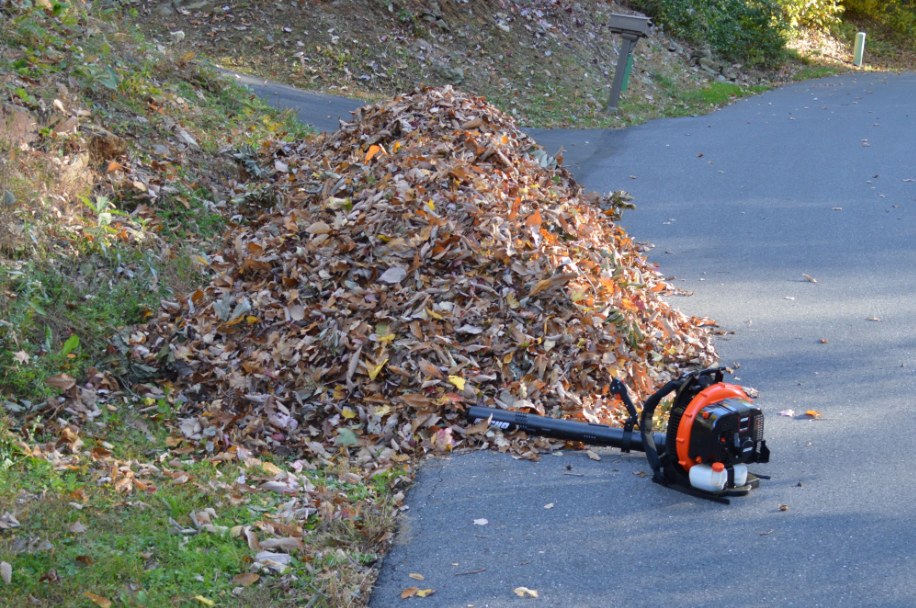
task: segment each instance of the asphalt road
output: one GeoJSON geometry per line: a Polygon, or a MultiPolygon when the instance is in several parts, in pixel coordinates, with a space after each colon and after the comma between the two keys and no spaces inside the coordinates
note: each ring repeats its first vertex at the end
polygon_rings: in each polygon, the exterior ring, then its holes
{"type": "Polygon", "coordinates": [[[916,374],[916,104],[916,74],[874,73],[799,83],[747,99],[706,117],[658,120],[623,131],[531,131],[552,152],[562,144],[576,177],[592,190],[630,190],[639,209],[627,213],[622,222],[634,238],[655,244],[649,258],[694,296],[673,298],[686,314],[712,317],[731,333],[716,341],[724,363],[739,364],[738,382],[759,389],[773,462],[751,468],[774,478],[749,496],[724,507],[661,488],[637,474],[649,468],[642,457],[606,450],[600,463],[573,452],[531,463],[490,452],[427,461],[410,495],[397,543],[386,558],[370,605],[381,608],[412,602],[431,608],[500,607],[542,603],[554,607],[761,606],[916,607],[916,485],[913,481],[916,374]],[[414,586],[436,590],[430,597],[401,600],[401,590],[414,586]],[[521,585],[538,591],[539,599],[520,599],[511,591],[521,585]],[[822,420],[805,419],[807,409],[822,412],[822,420]],[[776,415],[791,408],[795,418],[776,415]]]}

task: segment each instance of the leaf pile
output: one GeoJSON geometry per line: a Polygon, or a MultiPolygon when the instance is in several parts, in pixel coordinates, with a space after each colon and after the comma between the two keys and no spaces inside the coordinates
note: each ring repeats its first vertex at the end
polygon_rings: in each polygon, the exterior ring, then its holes
{"type": "Polygon", "coordinates": [[[612,377],[621,377],[640,398],[685,369],[708,365],[716,359],[702,319],[687,318],[659,298],[670,287],[640,253],[640,247],[613,221],[627,196],[587,194],[568,172],[492,105],[447,88],[418,91],[360,110],[335,133],[313,141],[269,148],[269,180],[283,205],[227,232],[223,253],[208,260],[215,275],[209,286],[175,302],[164,302],[156,317],[132,335],[133,357],[151,364],[167,364],[176,372],[174,386],[191,416],[180,425],[185,438],[218,453],[238,444],[260,450],[309,452],[320,457],[352,450],[367,472],[407,459],[406,453],[493,444],[531,458],[551,446],[544,440],[528,442],[522,433],[506,438],[481,425],[465,428],[462,411],[470,403],[614,423],[624,410],[607,391],[612,377]]]}

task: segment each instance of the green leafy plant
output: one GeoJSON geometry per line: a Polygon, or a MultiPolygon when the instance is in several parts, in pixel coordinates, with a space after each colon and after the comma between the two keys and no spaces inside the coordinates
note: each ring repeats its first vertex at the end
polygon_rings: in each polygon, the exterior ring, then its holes
{"type": "Polygon", "coordinates": [[[713,50],[731,60],[736,60],[751,64],[772,64],[781,60],[790,27],[785,10],[776,0],[640,0],[635,4],[648,13],[672,34],[695,44],[709,44],[713,50]]]}

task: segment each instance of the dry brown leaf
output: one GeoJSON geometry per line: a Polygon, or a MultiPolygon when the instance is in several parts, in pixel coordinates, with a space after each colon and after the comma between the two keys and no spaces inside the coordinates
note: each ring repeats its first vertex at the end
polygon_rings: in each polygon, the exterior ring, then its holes
{"type": "Polygon", "coordinates": [[[66,391],[75,386],[75,378],[65,373],[61,373],[45,379],[45,384],[63,391],[66,391]]]}
{"type": "Polygon", "coordinates": [[[401,594],[401,599],[406,599],[411,598],[417,595],[420,590],[416,587],[409,587],[411,588],[404,589],[401,594]]]}
{"type": "Polygon", "coordinates": [[[239,586],[246,587],[251,585],[258,581],[260,577],[257,573],[245,572],[235,575],[232,580],[233,584],[239,586]]]}
{"type": "Polygon", "coordinates": [[[69,532],[76,534],[81,534],[87,531],[88,527],[83,523],[78,521],[72,524],[69,528],[69,532]]]}

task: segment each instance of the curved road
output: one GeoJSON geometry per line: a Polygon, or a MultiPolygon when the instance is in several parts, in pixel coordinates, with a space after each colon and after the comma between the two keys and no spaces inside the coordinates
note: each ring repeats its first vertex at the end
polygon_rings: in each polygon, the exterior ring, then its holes
{"type": "MultiPolygon", "coordinates": [[[[750,496],[722,506],[666,490],[633,473],[649,470],[643,457],[605,450],[599,463],[573,452],[531,463],[488,452],[428,461],[420,471],[396,545],[385,559],[371,605],[376,608],[401,605],[400,591],[413,585],[436,590],[429,598],[409,600],[431,608],[501,607],[533,602],[555,607],[761,606],[916,607],[916,399],[916,74],[870,73],[799,83],[744,100],[708,116],[659,120],[622,131],[530,131],[551,153],[562,144],[576,177],[592,190],[630,190],[638,207],[622,219],[631,236],[655,243],[650,258],[694,296],[673,299],[685,313],[715,318],[729,333],[717,340],[723,363],[739,363],[738,379],[760,390],[773,462],[752,468],[773,478],[750,496]],[[511,590],[521,586],[539,591],[539,600],[518,598],[511,590]],[[817,409],[824,419],[811,421],[803,413],[817,409]],[[407,576],[410,572],[424,575],[421,584],[407,576]],[[796,417],[776,415],[790,408],[796,417]]],[[[327,104],[343,115],[354,106],[327,104]]]]}

